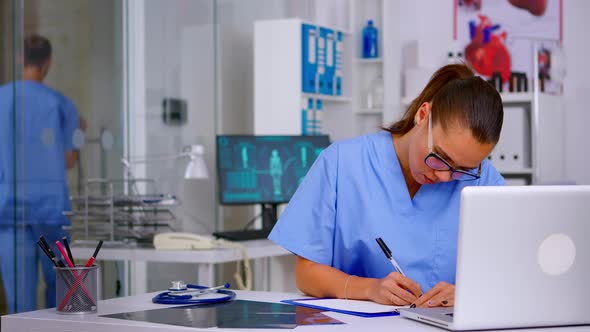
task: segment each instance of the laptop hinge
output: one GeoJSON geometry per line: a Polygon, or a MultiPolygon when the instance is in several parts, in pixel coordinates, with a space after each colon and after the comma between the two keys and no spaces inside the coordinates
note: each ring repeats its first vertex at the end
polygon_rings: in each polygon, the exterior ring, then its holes
{"type": "Polygon", "coordinates": [[[444,327],[448,327],[450,325],[441,322],[429,319],[419,316],[418,318],[421,320],[423,320],[430,323],[444,327]]]}

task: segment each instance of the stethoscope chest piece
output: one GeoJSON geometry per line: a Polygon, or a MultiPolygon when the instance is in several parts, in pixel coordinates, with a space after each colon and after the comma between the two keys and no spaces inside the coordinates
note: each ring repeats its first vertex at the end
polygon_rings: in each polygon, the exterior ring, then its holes
{"type": "Polygon", "coordinates": [[[182,291],[187,290],[187,284],[182,281],[171,281],[171,287],[167,290],[172,291],[182,291]]]}

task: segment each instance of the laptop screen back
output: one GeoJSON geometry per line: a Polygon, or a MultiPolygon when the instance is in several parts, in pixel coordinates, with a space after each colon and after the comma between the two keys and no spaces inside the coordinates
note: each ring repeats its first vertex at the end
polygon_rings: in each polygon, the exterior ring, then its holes
{"type": "Polygon", "coordinates": [[[590,316],[587,312],[587,305],[590,295],[590,186],[516,186],[512,187],[467,187],[462,192],[461,201],[454,320],[454,329],[478,329],[581,324],[590,323],[590,316]]]}

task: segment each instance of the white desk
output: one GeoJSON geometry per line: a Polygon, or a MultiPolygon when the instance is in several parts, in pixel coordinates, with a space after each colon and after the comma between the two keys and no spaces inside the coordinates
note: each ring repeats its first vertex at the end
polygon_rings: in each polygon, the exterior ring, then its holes
{"type": "MultiPolygon", "coordinates": [[[[55,308],[5,316],[1,316],[1,332],[29,332],[33,331],[58,332],[102,332],[106,331],[135,332],[194,331],[211,331],[211,329],[199,329],[126,320],[98,317],[102,315],[145,310],[166,307],[166,305],[159,305],[151,303],[151,298],[157,293],[152,293],[129,297],[98,301],[98,314],[76,315],[63,315],[55,313],[55,308]]],[[[326,314],[345,323],[347,323],[343,325],[299,326],[294,329],[298,332],[367,332],[393,331],[416,332],[441,332],[446,330],[413,321],[396,316],[365,318],[328,312],[326,314]]],[[[302,296],[298,294],[267,292],[237,291],[237,299],[251,300],[267,302],[278,302],[283,299],[290,299],[302,296]]],[[[590,332],[590,326],[576,326],[578,327],[507,330],[521,332],[527,331],[536,332],[590,332]]],[[[268,332],[268,329],[214,329],[219,331],[248,332],[268,332]]]]}
{"type": "MultiPolygon", "coordinates": [[[[238,249],[183,250],[179,251],[156,250],[152,248],[109,248],[103,246],[98,255],[97,260],[112,261],[124,261],[124,280],[132,280],[131,288],[125,281],[123,292],[125,296],[140,294],[147,292],[147,262],[170,262],[195,264],[197,268],[197,275],[196,282],[203,285],[214,285],[214,265],[242,260],[242,252],[238,249]]],[[[266,239],[239,242],[247,248],[248,258],[253,259],[261,259],[264,263],[257,267],[255,289],[268,290],[268,272],[269,258],[291,254],[290,252],[266,239]]],[[[73,257],[90,257],[93,253],[95,248],[87,247],[72,247],[73,257]]]]}

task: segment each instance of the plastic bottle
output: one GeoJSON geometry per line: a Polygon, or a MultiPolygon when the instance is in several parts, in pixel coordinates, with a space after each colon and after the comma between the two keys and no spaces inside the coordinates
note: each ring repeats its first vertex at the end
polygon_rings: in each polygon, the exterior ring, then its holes
{"type": "Polygon", "coordinates": [[[367,25],[364,29],[362,33],[363,37],[362,58],[378,58],[378,31],[376,27],[374,27],[372,20],[368,20],[367,25]]]}

